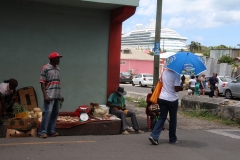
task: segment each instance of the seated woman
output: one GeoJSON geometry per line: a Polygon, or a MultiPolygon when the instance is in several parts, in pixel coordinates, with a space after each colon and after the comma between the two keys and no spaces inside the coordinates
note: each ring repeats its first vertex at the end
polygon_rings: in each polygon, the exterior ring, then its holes
{"type": "Polygon", "coordinates": [[[7,108],[9,104],[7,106],[6,100],[8,100],[12,103],[11,101],[13,101],[14,104],[14,102],[17,98],[16,93],[16,88],[18,85],[18,81],[14,79],[10,79],[8,80],[7,80],[2,83],[0,83],[0,102],[1,100],[0,107],[0,125],[4,124],[3,123],[3,116],[6,116],[6,108],[7,108]],[[13,96],[10,96],[11,95],[13,96]]]}
{"type": "MultiPolygon", "coordinates": [[[[152,130],[154,126],[158,117],[160,114],[160,109],[151,110],[151,108],[150,110],[152,104],[153,104],[150,100],[150,99],[155,88],[156,87],[152,87],[151,91],[153,92],[151,94],[150,92],[147,96],[146,100],[147,104],[146,111],[147,116],[150,116],[150,125],[148,121],[148,127],[149,131],[151,128],[152,130]]],[[[157,105],[159,104],[154,104],[157,105]]],[[[147,120],[149,121],[148,118],[147,120]]]]}

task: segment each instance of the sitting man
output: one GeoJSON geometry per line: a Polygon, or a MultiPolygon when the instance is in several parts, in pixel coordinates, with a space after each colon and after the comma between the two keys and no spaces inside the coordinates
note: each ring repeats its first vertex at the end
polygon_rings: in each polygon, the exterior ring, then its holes
{"type": "MultiPolygon", "coordinates": [[[[126,109],[126,103],[124,95],[126,95],[126,91],[124,91],[124,88],[120,87],[117,90],[117,92],[111,94],[108,99],[107,106],[111,107],[110,108],[110,113],[114,115],[115,115],[121,119],[122,123],[122,134],[129,134],[128,131],[128,125],[127,127],[126,117],[131,117],[131,119],[134,131],[137,133],[143,133],[143,131],[139,130],[139,128],[135,113],[131,111],[127,110],[126,109]]],[[[131,129],[129,130],[130,132],[131,130],[131,129]]]]}
{"type": "Polygon", "coordinates": [[[7,80],[2,83],[0,83],[0,125],[2,125],[4,121],[2,120],[6,118],[8,109],[12,110],[11,109],[13,108],[11,108],[14,102],[17,101],[16,87],[18,86],[18,81],[16,79],[10,78],[12,79],[7,80]]]}
{"type": "Polygon", "coordinates": [[[148,125],[148,128],[149,132],[152,128],[153,130],[154,124],[155,126],[156,121],[158,118],[160,114],[160,109],[158,105],[159,104],[154,104],[158,106],[158,108],[154,110],[150,110],[152,109],[150,108],[153,103],[150,101],[150,99],[155,88],[156,87],[152,87],[151,92],[150,94],[149,92],[146,99],[147,105],[145,113],[148,115],[146,116],[150,116],[150,122],[151,120],[150,125],[149,127],[148,125]]]}

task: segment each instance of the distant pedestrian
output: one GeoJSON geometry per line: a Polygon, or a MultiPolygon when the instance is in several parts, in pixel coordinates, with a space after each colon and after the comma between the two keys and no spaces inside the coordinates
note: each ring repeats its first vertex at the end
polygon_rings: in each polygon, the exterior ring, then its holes
{"type": "Polygon", "coordinates": [[[206,81],[205,74],[202,74],[202,76],[200,80],[200,95],[205,95],[206,83],[206,81]]]}
{"type": "Polygon", "coordinates": [[[191,94],[194,95],[195,89],[196,85],[195,87],[197,81],[196,80],[194,75],[192,75],[190,80],[189,81],[189,89],[192,90],[191,94]]]}
{"type": "Polygon", "coordinates": [[[42,120],[38,134],[39,138],[46,138],[49,136],[53,137],[58,136],[58,133],[55,131],[56,127],[56,122],[58,115],[60,106],[60,102],[63,102],[64,100],[61,93],[60,80],[60,68],[56,66],[59,65],[61,56],[56,52],[52,52],[49,56],[50,62],[42,67],[41,70],[40,80],[42,92],[44,97],[44,101],[43,112],[42,120]]]}
{"type": "MultiPolygon", "coordinates": [[[[214,95],[215,90],[216,91],[218,83],[217,77],[217,73],[213,73],[212,77],[209,78],[208,84],[208,88],[210,88],[209,98],[210,96],[212,98],[214,95]]],[[[217,95],[216,96],[217,98],[217,95]]]]}
{"type": "Polygon", "coordinates": [[[149,139],[153,145],[159,145],[158,140],[164,125],[164,123],[167,118],[168,112],[170,117],[169,128],[169,143],[177,143],[179,142],[176,135],[177,118],[178,102],[178,91],[182,90],[182,88],[180,85],[180,75],[168,69],[163,72],[162,77],[163,86],[158,100],[158,103],[160,107],[160,114],[159,118],[154,127],[151,134],[150,135],[149,139]]]}
{"type": "Polygon", "coordinates": [[[216,85],[215,90],[215,97],[217,98],[219,94],[219,88],[218,90],[219,81],[218,83],[217,72],[216,74],[216,78],[215,76],[216,82],[215,87],[216,85]]]}
{"type": "Polygon", "coordinates": [[[181,86],[183,87],[184,86],[186,77],[185,78],[184,73],[181,78],[181,86]]]}

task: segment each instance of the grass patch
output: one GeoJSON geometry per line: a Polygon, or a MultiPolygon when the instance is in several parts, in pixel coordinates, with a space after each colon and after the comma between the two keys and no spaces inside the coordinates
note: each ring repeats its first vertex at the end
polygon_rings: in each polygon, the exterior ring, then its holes
{"type": "Polygon", "coordinates": [[[217,122],[225,125],[235,125],[239,126],[240,125],[240,121],[235,121],[227,119],[225,119],[213,114],[207,110],[201,109],[203,110],[193,110],[178,112],[181,113],[185,116],[196,118],[204,119],[205,120],[217,122]]]}
{"type": "Polygon", "coordinates": [[[145,108],[147,105],[146,100],[142,98],[140,99],[130,97],[126,97],[126,101],[128,101],[132,102],[136,104],[136,106],[145,108]]]}

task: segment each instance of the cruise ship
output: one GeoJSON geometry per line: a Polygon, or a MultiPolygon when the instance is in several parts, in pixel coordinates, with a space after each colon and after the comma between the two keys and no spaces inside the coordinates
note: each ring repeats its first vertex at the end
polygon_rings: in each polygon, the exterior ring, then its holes
{"type": "MultiPolygon", "coordinates": [[[[155,39],[155,23],[154,21],[150,21],[151,23],[144,28],[143,29],[141,24],[137,24],[136,26],[136,30],[130,32],[122,35],[122,39],[121,44],[123,46],[128,46],[133,47],[140,50],[144,50],[148,49],[153,51],[155,39]]],[[[187,50],[187,45],[184,43],[188,40],[186,39],[188,38],[180,36],[177,32],[171,29],[167,28],[161,28],[161,32],[160,45],[161,51],[172,52],[177,52],[181,50],[187,50]]]]}

